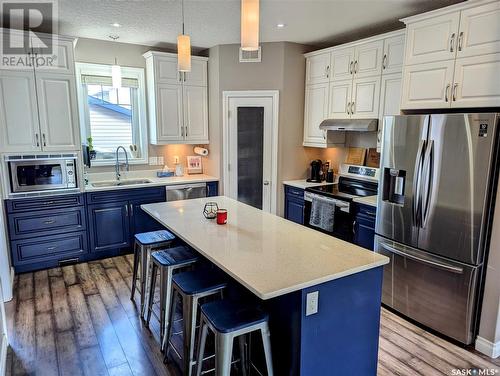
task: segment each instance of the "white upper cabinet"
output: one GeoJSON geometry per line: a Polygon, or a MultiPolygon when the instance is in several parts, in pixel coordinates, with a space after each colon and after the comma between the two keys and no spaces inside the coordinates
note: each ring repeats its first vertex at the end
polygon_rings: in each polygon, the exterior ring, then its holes
{"type": "Polygon", "coordinates": [[[146,67],[148,79],[148,104],[150,133],[150,143],[155,144],[209,144],[208,131],[207,58],[192,56],[191,72],[181,73],[177,71],[177,55],[169,53],[149,52],[143,55],[146,59],[146,67]]]}
{"type": "Polygon", "coordinates": [[[453,81],[453,73],[455,62],[452,60],[431,63],[406,66],[403,73],[403,87],[401,108],[406,109],[424,109],[445,108],[450,107],[451,92],[453,81]]]}
{"type": "Polygon", "coordinates": [[[303,146],[321,146],[326,144],[325,136],[324,132],[319,129],[319,125],[323,120],[327,118],[328,104],[328,83],[319,83],[321,84],[308,85],[306,86],[305,97],[305,110],[304,133],[304,139],[303,146]]]}
{"type": "Polygon", "coordinates": [[[451,108],[470,107],[498,107],[500,104],[500,53],[497,54],[491,54],[466,58],[457,59],[455,64],[454,83],[451,92],[451,108]]]}
{"type": "Polygon", "coordinates": [[[382,75],[379,104],[379,119],[377,139],[377,151],[380,152],[384,119],[385,116],[396,115],[400,115],[401,82],[402,84],[402,73],[395,73],[391,74],[382,75]]]}
{"type": "Polygon", "coordinates": [[[7,152],[12,152],[35,151],[40,150],[40,137],[35,79],[32,72],[28,72],[4,70],[0,70],[0,150],[7,152]]]}
{"type": "Polygon", "coordinates": [[[339,80],[352,79],[354,61],[355,47],[344,48],[334,49],[331,53],[332,74],[331,77],[332,80],[339,80]]]}
{"type": "Polygon", "coordinates": [[[401,73],[403,68],[404,60],[404,35],[402,32],[401,34],[393,37],[387,38],[384,41],[384,48],[382,62],[382,73],[384,74],[401,73]]]}
{"type": "Polygon", "coordinates": [[[460,17],[460,29],[458,37],[457,57],[467,57],[495,53],[500,53],[500,1],[496,1],[484,5],[462,10],[460,17]]]}
{"type": "Polygon", "coordinates": [[[346,119],[350,117],[350,112],[352,89],[352,80],[345,80],[343,81],[334,81],[330,83],[329,92],[329,101],[328,118],[346,119]]]}
{"type": "Polygon", "coordinates": [[[189,140],[194,141],[198,140],[202,143],[208,140],[208,109],[207,86],[194,86],[186,85],[184,88],[183,98],[184,110],[184,136],[189,140]]]}
{"type": "Polygon", "coordinates": [[[164,142],[168,143],[172,142],[176,143],[180,143],[184,140],[183,127],[182,93],[182,86],[169,84],[158,84],[156,89],[157,91],[156,101],[157,107],[157,115],[158,123],[155,140],[158,143],[164,142]]]}
{"type": "Polygon", "coordinates": [[[80,144],[77,101],[76,98],[76,85],[74,76],[64,76],[57,74],[46,72],[36,74],[36,79],[38,98],[39,115],[42,147],[44,151],[65,151],[78,150],[80,144]]]}
{"type": "Polygon", "coordinates": [[[500,107],[500,66],[498,57],[500,53],[500,1],[482,0],[484,1],[465,2],[421,15],[414,16],[404,20],[407,25],[407,41],[403,82],[402,101],[402,109],[462,108],[471,107],[500,107]]]}
{"type": "Polygon", "coordinates": [[[360,78],[380,75],[381,72],[383,52],[383,40],[377,40],[372,42],[364,43],[357,45],[355,51],[355,58],[353,66],[355,78],[360,78]]]}
{"type": "Polygon", "coordinates": [[[330,70],[330,53],[327,52],[322,54],[311,56],[306,62],[306,84],[313,84],[320,83],[329,82],[330,70]]]}
{"type": "Polygon", "coordinates": [[[454,59],[456,54],[460,16],[460,12],[454,12],[426,19],[413,23],[407,24],[406,53],[405,65],[411,65],[438,61],[454,59]]]}
{"type": "Polygon", "coordinates": [[[350,108],[351,118],[360,119],[369,119],[378,118],[380,86],[380,77],[368,77],[364,78],[356,78],[353,83],[352,92],[352,102],[350,108]]]}
{"type": "MultiPolygon", "coordinates": [[[[81,149],[76,91],[73,45],[73,41],[63,37],[47,37],[40,38],[26,54],[34,63],[30,66],[10,67],[6,69],[0,70],[0,117],[1,151],[12,152],[52,151],[54,152],[75,151],[81,149]],[[39,47],[49,42],[53,43],[54,54],[50,56],[40,54],[39,47]]],[[[17,32],[13,30],[11,37],[17,37],[17,32]]]]}
{"type": "Polygon", "coordinates": [[[192,59],[191,67],[191,71],[184,73],[184,82],[186,85],[197,86],[207,86],[207,64],[206,60],[198,60],[192,59]]]}

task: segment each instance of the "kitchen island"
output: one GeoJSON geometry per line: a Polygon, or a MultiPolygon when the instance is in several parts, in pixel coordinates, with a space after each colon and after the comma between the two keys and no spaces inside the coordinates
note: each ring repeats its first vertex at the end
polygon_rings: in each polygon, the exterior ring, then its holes
{"type": "MultiPolygon", "coordinates": [[[[376,375],[382,279],[383,267],[390,260],[383,256],[228,198],[217,197],[141,205],[142,209],[262,301],[269,311],[274,368],[277,375],[312,375],[343,374],[376,375]],[[217,225],[214,220],[205,219],[202,213],[205,202],[216,201],[219,207],[228,209],[228,221],[226,225],[217,225]],[[308,294],[318,292],[316,313],[306,312],[308,294]]],[[[310,310],[314,312],[314,301],[310,310]]]]}

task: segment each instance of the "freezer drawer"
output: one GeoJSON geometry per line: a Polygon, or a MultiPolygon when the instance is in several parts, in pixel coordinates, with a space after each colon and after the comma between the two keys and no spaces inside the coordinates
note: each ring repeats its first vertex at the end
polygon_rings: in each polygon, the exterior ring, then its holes
{"type": "Polygon", "coordinates": [[[195,184],[177,185],[170,186],[166,186],[166,201],[170,201],[183,200],[189,199],[206,197],[207,193],[206,184],[204,183],[199,183],[195,184]]]}
{"type": "Polygon", "coordinates": [[[481,266],[472,266],[453,261],[424,252],[381,237],[376,235],[375,242],[375,251],[385,255],[391,259],[390,263],[385,266],[382,299],[383,303],[424,325],[465,344],[470,344],[473,340],[473,330],[477,284],[481,266]]]}

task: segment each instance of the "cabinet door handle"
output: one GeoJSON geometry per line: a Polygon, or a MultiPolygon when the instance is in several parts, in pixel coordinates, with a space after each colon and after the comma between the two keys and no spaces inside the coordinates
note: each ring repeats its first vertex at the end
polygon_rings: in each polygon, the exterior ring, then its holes
{"type": "Polygon", "coordinates": [[[450,52],[454,52],[454,45],[455,37],[455,33],[452,33],[450,39],[450,52]]]}
{"type": "Polygon", "coordinates": [[[445,89],[445,102],[448,102],[449,98],[449,94],[450,84],[447,84],[446,88],[445,89]]]}
{"type": "Polygon", "coordinates": [[[52,224],[56,222],[55,220],[48,220],[44,221],[44,224],[52,224]]]}
{"type": "Polygon", "coordinates": [[[356,75],[358,68],[358,61],[356,60],[354,64],[354,72],[356,75]]]}
{"type": "Polygon", "coordinates": [[[453,87],[452,98],[453,101],[456,101],[456,92],[458,85],[458,83],[455,83],[453,87]]]}
{"type": "Polygon", "coordinates": [[[42,133],[43,145],[45,148],[46,144],[46,138],[45,133],[42,133]]]}
{"type": "Polygon", "coordinates": [[[186,82],[187,73],[185,71],[184,74],[184,82],[186,82]]]}
{"type": "Polygon", "coordinates": [[[130,209],[129,213],[130,211],[130,216],[133,217],[134,215],[134,209],[133,204],[128,204],[130,205],[130,209]]]}
{"type": "Polygon", "coordinates": [[[329,77],[330,66],[328,66],[330,65],[326,66],[326,71],[325,69],[326,77],[326,78],[330,78],[329,77]]]}
{"type": "Polygon", "coordinates": [[[47,247],[47,251],[52,251],[56,249],[56,246],[50,246],[52,247],[47,247]]]}
{"type": "Polygon", "coordinates": [[[39,137],[38,133],[35,133],[36,142],[36,146],[39,147],[40,145],[39,141],[39,137]]]}
{"type": "Polygon", "coordinates": [[[354,114],[355,112],[355,102],[351,102],[351,114],[354,114]]]}
{"type": "Polygon", "coordinates": [[[387,55],[388,54],[384,54],[383,58],[382,67],[384,71],[386,69],[387,55]]]}
{"type": "Polygon", "coordinates": [[[179,77],[178,78],[179,82],[182,82],[182,72],[178,72],[179,77]]]}
{"type": "Polygon", "coordinates": [[[128,204],[125,204],[125,209],[126,215],[128,218],[129,214],[129,208],[128,204]]]}
{"type": "Polygon", "coordinates": [[[348,102],[347,107],[347,114],[350,114],[351,102],[348,102]]]}
{"type": "Polygon", "coordinates": [[[459,34],[458,43],[458,51],[462,51],[463,36],[463,32],[462,30],[459,34]]]}
{"type": "Polygon", "coordinates": [[[327,138],[326,132],[328,131],[322,130],[324,140],[328,139],[327,138]]]}
{"type": "Polygon", "coordinates": [[[353,61],[351,61],[350,64],[350,69],[349,67],[350,74],[353,74],[353,61]]]}

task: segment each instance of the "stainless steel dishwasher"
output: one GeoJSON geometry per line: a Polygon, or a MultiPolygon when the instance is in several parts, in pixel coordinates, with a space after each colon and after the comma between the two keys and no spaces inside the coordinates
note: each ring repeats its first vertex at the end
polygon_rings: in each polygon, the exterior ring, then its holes
{"type": "Polygon", "coordinates": [[[170,201],[183,200],[197,198],[206,197],[207,190],[206,187],[206,183],[193,183],[195,184],[174,185],[170,186],[166,186],[166,202],[170,201]]]}

